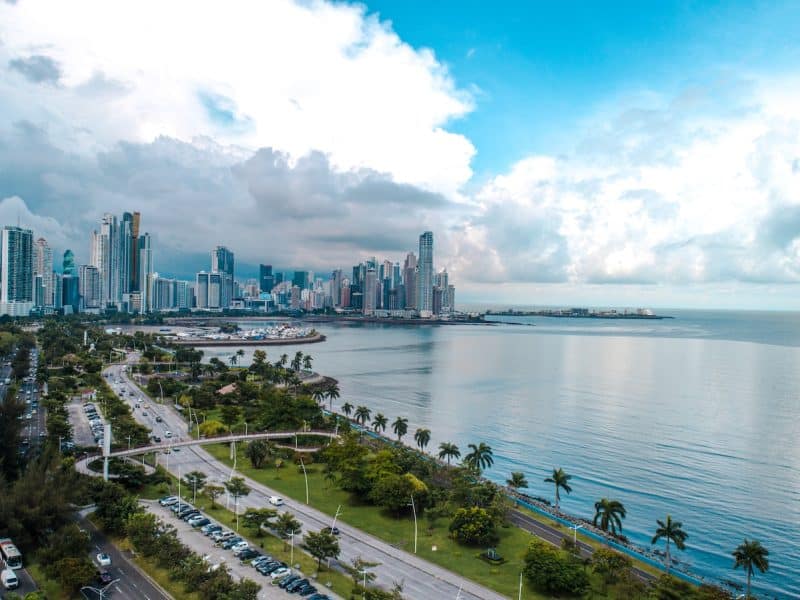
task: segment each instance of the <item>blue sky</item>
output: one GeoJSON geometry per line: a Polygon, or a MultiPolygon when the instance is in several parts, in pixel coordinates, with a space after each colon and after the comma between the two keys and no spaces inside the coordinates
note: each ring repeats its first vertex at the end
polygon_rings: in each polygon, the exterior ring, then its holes
{"type": "Polygon", "coordinates": [[[416,47],[429,47],[445,62],[460,85],[477,85],[476,111],[452,124],[451,130],[465,133],[478,147],[473,166],[480,177],[495,174],[530,153],[555,153],[571,149],[574,133],[583,120],[610,105],[622,105],[633,96],[650,90],[672,95],[685,86],[733,72],[743,75],[792,69],[800,62],[797,33],[800,28],[800,10],[795,2],[595,2],[587,1],[494,3],[477,0],[427,2],[422,0],[388,1],[367,1],[369,10],[390,21],[397,34],[416,47]]]}
{"type": "Polygon", "coordinates": [[[800,46],[800,8],[797,3],[699,2],[370,2],[207,0],[195,2],[190,28],[179,5],[151,0],[85,0],[91,21],[57,0],[26,0],[0,4],[0,223],[22,221],[50,241],[57,253],[72,247],[79,263],[88,261],[88,237],[104,212],[141,211],[143,228],[154,236],[157,270],[184,276],[205,267],[208,252],[216,243],[230,246],[241,265],[273,264],[283,269],[345,270],[366,257],[402,261],[423,230],[435,231],[437,268],[447,268],[463,300],[512,303],[793,308],[800,291],[800,46]]]}

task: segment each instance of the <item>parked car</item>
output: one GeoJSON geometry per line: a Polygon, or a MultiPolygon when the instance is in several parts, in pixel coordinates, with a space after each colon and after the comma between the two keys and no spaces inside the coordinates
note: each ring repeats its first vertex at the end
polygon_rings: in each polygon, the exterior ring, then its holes
{"type": "Polygon", "coordinates": [[[302,597],[306,597],[316,593],[318,589],[310,583],[302,586],[297,590],[294,591],[302,597]]]}
{"type": "Polygon", "coordinates": [[[235,536],[235,533],[231,531],[219,531],[212,534],[211,537],[215,542],[223,542],[230,538],[235,536]]]}
{"type": "Polygon", "coordinates": [[[221,544],[222,549],[231,549],[235,545],[243,541],[243,539],[239,536],[235,536],[228,539],[221,544]]]}
{"type": "Polygon", "coordinates": [[[239,560],[244,563],[246,561],[251,560],[260,555],[259,552],[251,548],[248,548],[238,554],[239,560]]]}
{"type": "Polygon", "coordinates": [[[305,578],[294,581],[285,587],[286,591],[290,593],[294,593],[299,590],[304,586],[309,583],[309,580],[305,578]]]}
{"type": "Polygon", "coordinates": [[[167,496],[160,499],[159,502],[160,505],[166,507],[166,506],[170,506],[177,503],[179,500],[177,496],[167,496]]]}
{"type": "Polygon", "coordinates": [[[204,516],[200,519],[191,519],[189,520],[189,524],[194,528],[202,527],[203,526],[207,525],[211,522],[209,521],[211,520],[204,516]]]}
{"type": "Polygon", "coordinates": [[[301,580],[301,576],[297,575],[291,575],[281,581],[278,585],[281,589],[286,589],[290,585],[295,582],[301,580]]]}
{"type": "Polygon", "coordinates": [[[246,550],[250,547],[248,542],[242,540],[242,542],[235,544],[230,549],[235,556],[237,556],[242,552],[246,550]]]}
{"type": "Polygon", "coordinates": [[[201,515],[200,511],[196,509],[192,509],[194,510],[189,511],[182,515],[179,512],[179,518],[187,522],[191,519],[196,516],[201,515]]]}
{"type": "Polygon", "coordinates": [[[201,530],[202,533],[207,536],[211,536],[212,534],[217,532],[222,531],[222,527],[218,524],[212,522],[202,527],[201,530]]]}
{"type": "Polygon", "coordinates": [[[251,566],[256,567],[260,564],[273,561],[272,557],[268,555],[260,555],[251,560],[251,566]]]}
{"type": "Polygon", "coordinates": [[[279,579],[291,573],[291,571],[288,567],[280,566],[269,574],[272,579],[275,580],[279,579]]]}

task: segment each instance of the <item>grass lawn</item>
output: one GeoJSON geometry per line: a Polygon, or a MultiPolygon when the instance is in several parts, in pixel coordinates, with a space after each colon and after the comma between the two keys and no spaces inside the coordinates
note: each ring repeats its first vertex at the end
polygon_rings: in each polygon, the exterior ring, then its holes
{"type": "MultiPolygon", "coordinates": [[[[507,562],[501,565],[491,565],[477,557],[483,549],[465,547],[457,544],[448,536],[448,522],[444,518],[433,522],[423,517],[418,524],[418,555],[430,561],[509,597],[517,597],[520,571],[522,567],[522,557],[532,536],[518,527],[504,527],[500,529],[500,541],[496,546],[499,553],[507,562]]],[[[319,463],[307,467],[308,473],[310,506],[332,516],[341,505],[340,521],[345,522],[406,551],[413,552],[414,536],[414,523],[411,517],[397,518],[376,506],[354,503],[350,495],[325,481],[319,463]]],[[[238,471],[300,502],[305,501],[305,485],[302,473],[295,465],[288,465],[277,472],[274,468],[253,469],[241,453],[237,462],[238,471]]],[[[206,446],[212,455],[229,465],[229,449],[227,445],[206,446]]],[[[531,600],[548,598],[530,588],[524,581],[523,597],[531,600]]],[[[595,598],[614,598],[612,590],[607,597],[596,591],[595,598]]],[[[594,587],[598,590],[602,589],[598,579],[594,587]]]]}

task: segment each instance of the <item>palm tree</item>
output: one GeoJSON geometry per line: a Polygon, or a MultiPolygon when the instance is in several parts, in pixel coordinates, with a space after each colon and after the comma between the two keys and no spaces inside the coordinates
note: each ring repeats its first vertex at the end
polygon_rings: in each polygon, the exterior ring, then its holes
{"type": "Polygon", "coordinates": [[[460,451],[457,445],[453,443],[447,442],[441,442],[439,448],[439,452],[438,457],[441,459],[446,459],[449,466],[451,458],[458,459],[461,455],[460,451]]]}
{"type": "Polygon", "coordinates": [[[234,354],[230,356],[229,361],[231,365],[236,365],[238,360],[238,358],[236,354],[234,354]]]}
{"type": "Polygon", "coordinates": [[[319,388],[315,388],[312,393],[312,396],[317,403],[320,404],[325,400],[326,394],[323,390],[319,388]]]}
{"type": "Polygon", "coordinates": [[[369,408],[365,406],[361,405],[356,408],[354,415],[356,422],[360,423],[363,427],[370,418],[371,416],[371,412],[369,408]]]}
{"type": "Polygon", "coordinates": [[[428,444],[430,440],[431,434],[430,429],[417,429],[414,435],[415,441],[420,449],[424,451],[424,449],[428,444]]]}
{"type": "Polygon", "coordinates": [[[515,490],[522,488],[528,488],[529,486],[526,478],[523,472],[511,472],[511,478],[506,480],[507,485],[515,490]]]}
{"type": "Polygon", "coordinates": [[[749,541],[745,538],[742,544],[740,544],[732,554],[735,560],[734,570],[741,566],[746,571],[747,575],[746,598],[750,598],[751,582],[751,578],[754,573],[754,567],[758,569],[761,573],[765,573],[769,568],[769,563],[768,559],[769,551],[756,540],[749,541]]]}
{"type": "Polygon", "coordinates": [[[493,452],[490,446],[483,442],[478,445],[472,444],[468,444],[468,448],[472,451],[466,455],[463,462],[469,467],[478,471],[479,472],[492,466],[494,461],[493,458],[493,452]]]}
{"type": "Polygon", "coordinates": [[[299,350],[295,355],[291,362],[291,367],[293,371],[299,372],[300,371],[303,358],[303,353],[299,350]]]}
{"type": "Polygon", "coordinates": [[[598,520],[600,529],[607,532],[610,530],[612,534],[616,535],[617,530],[622,531],[622,521],[626,516],[626,510],[620,501],[603,498],[595,504],[596,513],[593,522],[594,526],[598,526],[598,520]]]}
{"type": "Polygon", "coordinates": [[[334,399],[338,399],[340,396],[340,391],[338,385],[334,383],[327,389],[326,395],[329,400],[330,404],[330,412],[333,412],[332,404],[334,399]]]}
{"type": "Polygon", "coordinates": [[[400,417],[397,417],[393,423],[392,426],[394,432],[398,438],[398,442],[402,440],[400,439],[407,433],[408,429],[408,419],[400,417]]]}
{"type": "Polygon", "coordinates": [[[563,489],[568,495],[572,489],[568,482],[573,477],[564,472],[562,468],[556,469],[554,468],[551,477],[544,479],[544,482],[549,483],[553,483],[555,486],[555,506],[557,511],[559,507],[560,497],[559,489],[563,489]]]}
{"type": "Polygon", "coordinates": [[[312,363],[313,359],[310,355],[306,354],[303,359],[303,369],[310,372],[312,368],[312,363]]]}
{"type": "Polygon", "coordinates": [[[239,358],[243,357],[245,354],[245,352],[242,348],[238,349],[236,353],[239,358]]]}
{"type": "Polygon", "coordinates": [[[283,368],[285,368],[285,367],[288,362],[288,355],[284,353],[285,354],[282,354],[278,362],[278,365],[283,368]]]}
{"type": "Polygon", "coordinates": [[[342,406],[342,409],[345,415],[349,418],[354,408],[352,404],[351,406],[350,402],[346,403],[342,406]]]}
{"type": "Polygon", "coordinates": [[[651,544],[654,544],[662,538],[666,539],[666,573],[669,574],[671,564],[670,551],[670,541],[674,542],[675,546],[680,550],[685,550],[685,541],[689,535],[682,529],[682,522],[673,521],[668,513],[665,523],[657,519],[658,526],[654,536],[651,541],[651,544]]]}
{"type": "Polygon", "coordinates": [[[388,419],[381,413],[377,413],[372,423],[373,428],[376,433],[380,430],[384,432],[388,423],[388,419]]]}

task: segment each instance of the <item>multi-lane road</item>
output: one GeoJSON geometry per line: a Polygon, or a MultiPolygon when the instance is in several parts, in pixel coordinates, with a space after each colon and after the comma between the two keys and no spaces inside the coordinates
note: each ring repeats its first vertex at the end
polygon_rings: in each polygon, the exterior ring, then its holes
{"type": "MultiPolygon", "coordinates": [[[[446,599],[479,600],[496,600],[504,597],[497,593],[426,561],[348,525],[340,520],[337,524],[340,530],[340,561],[347,563],[358,557],[381,564],[374,568],[377,583],[389,589],[395,583],[402,583],[404,596],[412,600],[446,599]]],[[[190,440],[185,419],[171,407],[160,405],[144,397],[142,393],[129,379],[125,364],[114,364],[103,370],[110,385],[120,397],[129,403],[135,418],[163,440],[190,440]],[[141,407],[135,408],[137,402],[141,407]]],[[[220,484],[231,477],[231,468],[218,461],[199,447],[188,447],[161,457],[158,461],[173,474],[180,475],[199,469],[208,475],[210,483],[220,484]]],[[[303,531],[316,531],[331,524],[331,516],[288,498],[282,510],[290,510],[303,524],[303,531]]],[[[279,493],[253,480],[245,479],[252,492],[239,500],[239,510],[243,511],[250,507],[269,507],[268,498],[279,493]]],[[[137,360],[137,355],[130,355],[127,360],[132,363],[137,360]]],[[[253,578],[258,581],[262,579],[254,570],[253,578]]]]}

